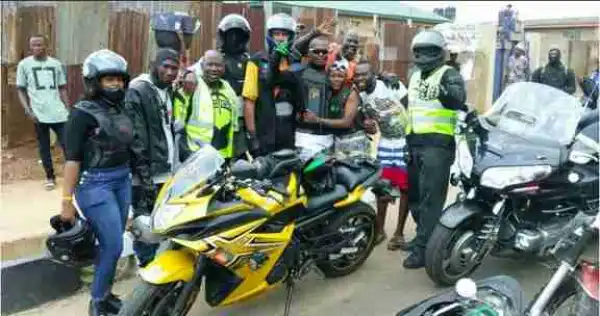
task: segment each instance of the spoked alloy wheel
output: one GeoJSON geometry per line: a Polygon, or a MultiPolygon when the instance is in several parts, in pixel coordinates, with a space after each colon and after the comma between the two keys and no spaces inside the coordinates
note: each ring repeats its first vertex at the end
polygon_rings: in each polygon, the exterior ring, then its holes
{"type": "Polygon", "coordinates": [[[450,229],[438,224],[429,240],[426,249],[426,269],[427,273],[432,280],[438,284],[443,285],[452,285],[460,279],[469,275],[480,265],[481,261],[477,259],[479,252],[483,251],[482,246],[484,240],[478,236],[480,229],[480,225],[474,225],[470,222],[466,222],[454,229],[450,229]]]}
{"type": "Polygon", "coordinates": [[[352,273],[360,267],[366,260],[372,251],[374,246],[375,238],[375,213],[371,207],[366,204],[359,202],[351,206],[329,224],[327,230],[332,232],[336,231],[341,234],[344,239],[350,239],[347,245],[334,253],[330,253],[326,259],[316,264],[326,277],[341,277],[352,273]]]}

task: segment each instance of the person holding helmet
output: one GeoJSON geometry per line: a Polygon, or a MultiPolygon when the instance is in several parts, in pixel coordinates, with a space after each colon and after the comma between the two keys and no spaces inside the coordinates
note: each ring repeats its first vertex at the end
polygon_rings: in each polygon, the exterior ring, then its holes
{"type": "MultiPolygon", "coordinates": [[[[248,150],[246,139],[243,111],[244,102],[242,96],[242,92],[246,70],[246,66],[250,56],[248,52],[248,45],[251,33],[251,28],[249,23],[246,18],[238,14],[229,14],[222,18],[218,25],[217,40],[217,48],[222,54],[225,67],[225,72],[222,78],[229,83],[234,90],[239,99],[239,102],[237,111],[238,115],[235,134],[234,132],[234,157],[242,157],[244,153],[248,150]]],[[[199,80],[203,77],[202,64],[203,58],[191,67],[199,80]]]]}
{"type": "Polygon", "coordinates": [[[267,21],[266,52],[260,52],[253,56],[247,64],[243,90],[242,95],[244,99],[244,117],[250,150],[253,155],[261,155],[287,148],[293,150],[296,116],[303,108],[303,98],[304,90],[302,81],[291,66],[294,61],[300,60],[300,55],[291,47],[295,37],[296,23],[293,18],[286,14],[281,13],[271,16],[267,21]]]}
{"type": "Polygon", "coordinates": [[[76,204],[89,223],[99,243],[88,315],[98,316],[118,313],[121,304],[119,299],[111,292],[117,262],[123,249],[123,237],[132,197],[132,189],[130,164],[131,146],[134,138],[133,124],[123,110],[123,102],[129,79],[126,60],[111,50],[103,49],[93,53],[86,58],[82,67],[85,90],[85,97],[75,104],[66,124],[66,162],[64,170],[64,179],[61,220],[67,223],[76,223],[76,204]]]}
{"type": "Polygon", "coordinates": [[[406,128],[407,142],[410,153],[408,170],[409,174],[409,204],[413,217],[417,224],[417,234],[414,240],[409,243],[411,254],[402,264],[408,269],[423,268],[425,263],[424,250],[429,238],[438,220],[445,202],[451,166],[455,157],[455,147],[454,134],[458,110],[467,111],[465,103],[466,97],[465,85],[462,77],[456,69],[445,64],[445,39],[439,31],[425,30],[414,36],[411,46],[416,70],[410,77],[408,91],[408,111],[409,121],[406,128]]]}

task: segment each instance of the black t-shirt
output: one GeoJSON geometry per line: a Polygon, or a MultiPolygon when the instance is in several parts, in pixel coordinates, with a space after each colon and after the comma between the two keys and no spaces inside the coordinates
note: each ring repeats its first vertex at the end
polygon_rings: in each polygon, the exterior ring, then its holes
{"type": "Polygon", "coordinates": [[[73,108],[70,113],[65,129],[66,160],[82,162],[84,157],[85,145],[89,137],[93,134],[95,129],[99,127],[99,126],[96,120],[93,116],[78,108],[73,108]]]}

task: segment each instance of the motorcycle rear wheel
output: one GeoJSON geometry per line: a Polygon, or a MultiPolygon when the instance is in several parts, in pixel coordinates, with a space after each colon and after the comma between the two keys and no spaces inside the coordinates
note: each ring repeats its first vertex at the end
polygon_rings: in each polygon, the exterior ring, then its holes
{"type": "MultiPolygon", "coordinates": [[[[172,316],[172,309],[180,294],[184,283],[179,282],[157,285],[148,283],[144,281],[141,281],[134,289],[124,302],[118,316],[172,316]]],[[[177,316],[186,316],[193,304],[192,300],[182,313],[177,314],[177,316]]],[[[194,301],[197,295],[192,295],[194,301]]]]}
{"type": "Polygon", "coordinates": [[[338,231],[342,228],[355,225],[357,221],[358,225],[367,224],[367,228],[363,229],[365,235],[357,245],[359,249],[357,253],[343,255],[339,258],[334,260],[323,260],[316,263],[316,265],[323,273],[325,277],[330,278],[342,277],[351,274],[361,267],[367,259],[374,248],[375,240],[375,211],[367,204],[363,202],[357,202],[340,211],[339,215],[331,221],[327,228],[327,232],[331,232],[338,231]]]}
{"type": "Polygon", "coordinates": [[[456,252],[462,252],[465,245],[471,244],[476,237],[478,229],[476,225],[470,221],[459,224],[459,226],[453,229],[448,228],[438,223],[435,228],[430,238],[426,247],[425,258],[425,265],[426,271],[431,280],[439,285],[448,286],[455,284],[458,280],[471,274],[482,262],[466,262],[461,270],[456,269],[457,264],[452,265],[445,261],[459,261],[461,254],[456,252]]]}

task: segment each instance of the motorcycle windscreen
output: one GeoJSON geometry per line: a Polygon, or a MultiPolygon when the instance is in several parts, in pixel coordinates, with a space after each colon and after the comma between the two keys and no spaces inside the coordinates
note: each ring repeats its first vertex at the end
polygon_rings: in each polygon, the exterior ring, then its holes
{"type": "Polygon", "coordinates": [[[160,200],[154,205],[162,205],[161,201],[174,198],[179,198],[206,182],[207,180],[216,175],[225,161],[216,149],[209,145],[205,145],[199,150],[190,156],[178,169],[172,178],[161,191],[165,193],[158,197],[160,200]]]}
{"type": "Polygon", "coordinates": [[[509,85],[481,120],[484,127],[491,131],[495,129],[517,137],[525,139],[531,142],[536,142],[566,146],[572,142],[583,110],[578,99],[560,90],[546,85],[530,82],[522,82],[509,85]]]}

